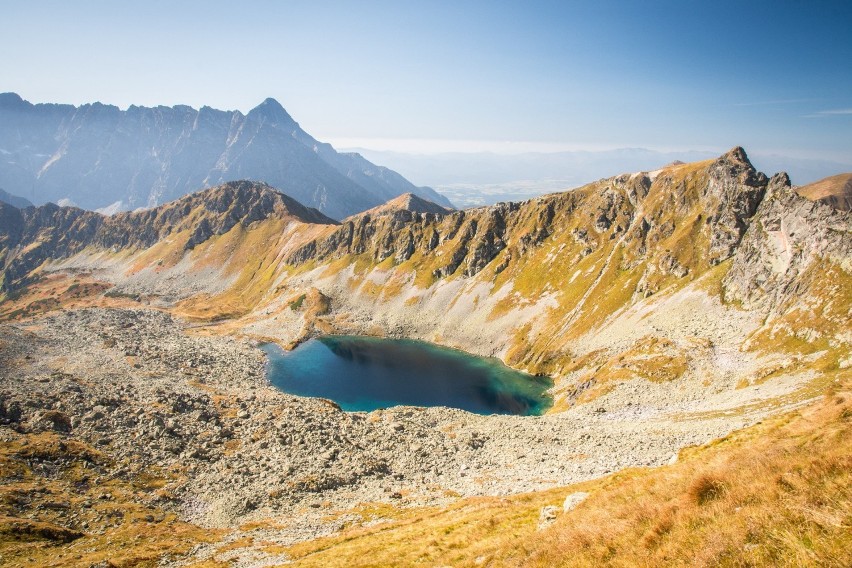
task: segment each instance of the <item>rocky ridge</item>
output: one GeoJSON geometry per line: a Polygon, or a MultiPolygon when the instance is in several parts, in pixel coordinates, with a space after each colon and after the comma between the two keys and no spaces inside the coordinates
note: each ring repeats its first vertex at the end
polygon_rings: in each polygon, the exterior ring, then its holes
{"type": "Polygon", "coordinates": [[[592,231],[586,226],[573,230],[574,238],[587,247],[583,250],[587,255],[604,244],[598,234],[610,240],[618,238],[624,247],[640,249],[642,255],[660,253],[647,245],[663,240],[673,233],[674,225],[668,218],[683,219],[698,208],[705,212],[708,264],[717,264],[732,255],[764,194],[769,180],[753,168],[741,148],[736,148],[709,165],[700,195],[685,181],[664,178],[647,203],[653,180],[645,174],[621,176],[569,192],[551,195],[520,203],[508,203],[456,212],[412,211],[421,215],[394,214],[394,221],[386,222],[367,212],[346,220],[339,230],[321,242],[310,242],[288,259],[295,264],[353,254],[366,254],[379,261],[392,256],[403,261],[410,259],[415,249],[428,253],[447,243],[453,244],[446,264],[435,271],[435,277],[452,276],[461,266],[464,276],[474,276],[506,249],[500,267],[504,269],[521,259],[529,248],[541,245],[576,215],[588,216],[592,231]],[[621,238],[629,227],[633,232],[625,238],[621,238]]]}
{"type": "Polygon", "coordinates": [[[314,209],[308,208],[263,183],[238,181],[195,193],[157,208],[108,216],[72,207],[62,207],[52,204],[22,210],[0,203],[0,218],[4,222],[0,234],[0,270],[3,274],[2,289],[10,291],[26,283],[26,276],[46,260],[60,260],[73,255],[88,247],[110,250],[144,249],[182,232],[187,233],[182,251],[189,251],[214,236],[225,234],[238,224],[244,227],[271,217],[304,223],[331,224],[337,223],[314,209]]]}

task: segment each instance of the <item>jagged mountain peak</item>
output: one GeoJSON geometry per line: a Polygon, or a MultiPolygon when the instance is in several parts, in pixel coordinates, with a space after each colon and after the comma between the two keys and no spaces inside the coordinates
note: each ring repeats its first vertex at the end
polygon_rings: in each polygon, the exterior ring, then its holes
{"type": "Polygon", "coordinates": [[[276,124],[297,125],[294,120],[280,103],[275,99],[270,97],[266,99],[247,114],[247,117],[252,118],[261,117],[276,124]]]}
{"type": "Polygon", "coordinates": [[[0,185],[13,194],[26,195],[36,204],[68,198],[85,209],[95,210],[116,205],[125,210],[155,206],[194,191],[236,179],[264,180],[306,205],[339,219],[378,205],[404,192],[415,192],[430,200],[449,205],[440,194],[428,187],[417,187],[397,173],[360,158],[339,154],[329,145],[320,143],[303,130],[278,101],[269,97],[245,115],[238,111],[225,111],[204,107],[199,110],[186,106],[131,107],[123,111],[117,107],[98,103],[83,105],[31,104],[12,92],[0,97],[0,185]]]}
{"type": "Polygon", "coordinates": [[[451,213],[453,209],[442,206],[409,192],[394,198],[381,205],[353,217],[365,215],[370,215],[374,216],[391,213],[398,211],[407,211],[415,213],[426,213],[440,215],[451,213]]]}
{"type": "Polygon", "coordinates": [[[741,164],[753,167],[744,148],[740,146],[736,146],[718,158],[721,161],[727,161],[741,164]]]}
{"type": "Polygon", "coordinates": [[[749,159],[744,149],[740,146],[736,146],[727,152],[723,154],[713,162],[710,168],[710,173],[718,178],[722,178],[726,177],[735,178],[745,186],[753,188],[765,186],[768,181],[767,177],[764,173],[757,171],[749,159]]]}
{"type": "Polygon", "coordinates": [[[28,274],[48,258],[66,258],[89,246],[104,249],[144,249],[169,238],[169,249],[178,256],[219,235],[223,235],[238,225],[247,229],[256,222],[271,219],[286,223],[333,225],[337,222],[312,208],[306,207],[265,183],[243,180],[226,183],[188,195],[154,208],[116,214],[108,216],[74,207],[62,207],[52,203],[20,210],[0,201],[0,254],[0,275],[0,290],[10,290],[26,284],[28,274]]]}
{"type": "Polygon", "coordinates": [[[154,209],[165,210],[170,208],[185,209],[200,206],[209,211],[219,213],[233,210],[241,222],[249,222],[262,219],[274,214],[280,217],[305,223],[322,224],[337,224],[337,222],[313,208],[307,207],[266,183],[248,180],[238,180],[229,182],[188,195],[154,209]]]}
{"type": "Polygon", "coordinates": [[[283,106],[276,99],[272,97],[267,97],[259,106],[267,108],[273,108],[277,109],[284,110],[283,106]]]}

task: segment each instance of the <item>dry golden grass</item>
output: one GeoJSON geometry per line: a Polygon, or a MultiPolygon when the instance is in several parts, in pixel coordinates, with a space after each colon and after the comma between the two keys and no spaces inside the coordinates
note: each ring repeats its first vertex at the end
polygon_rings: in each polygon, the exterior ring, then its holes
{"type": "Polygon", "coordinates": [[[363,528],[353,528],[335,536],[314,540],[271,552],[286,552],[300,566],[406,566],[420,564],[431,566],[470,564],[471,559],[491,551],[498,539],[517,537],[530,538],[534,534],[539,508],[564,498],[564,489],[506,498],[481,498],[467,499],[450,507],[406,510],[378,511],[379,516],[365,514],[365,520],[386,521],[363,528]]]}
{"type": "Polygon", "coordinates": [[[86,274],[77,275],[51,274],[43,277],[19,291],[13,296],[0,300],[0,321],[25,319],[64,309],[78,309],[90,307],[114,307],[119,308],[138,307],[139,302],[130,297],[110,294],[111,284],[100,281],[86,274]]]}
{"type": "Polygon", "coordinates": [[[163,488],[165,477],[139,470],[130,478],[107,475],[113,465],[107,456],[85,444],[53,433],[19,434],[4,429],[7,441],[0,444],[0,566],[67,567],[89,567],[95,565],[126,567],[156,566],[164,557],[185,554],[196,544],[221,538],[221,531],[208,531],[178,520],[175,515],[143,503],[163,488]],[[55,466],[49,475],[32,466],[46,460],[55,466]]]}
{"type": "Polygon", "coordinates": [[[837,374],[834,390],[822,400],[802,410],[777,417],[705,446],[682,451],[679,463],[661,468],[627,470],[603,479],[556,490],[512,497],[467,499],[449,507],[403,511],[383,524],[349,529],[337,535],[286,548],[297,566],[398,566],[402,565],[507,566],[852,566],[852,392],[852,376],[837,374]],[[553,526],[537,532],[538,513],[544,505],[560,505],[566,494],[585,490],[592,495],[573,510],[560,514],[553,526]]]}
{"type": "Polygon", "coordinates": [[[845,173],[823,179],[808,185],[796,188],[798,194],[811,200],[826,200],[834,206],[848,211],[852,202],[852,173],[845,173]]]}
{"type": "Polygon", "coordinates": [[[852,566],[852,397],[848,392],[836,395],[800,413],[789,415],[734,435],[705,448],[687,452],[686,462],[663,470],[643,472],[592,497],[571,514],[565,516],[534,543],[520,543],[505,555],[506,564],[544,566],[563,564],[583,566],[685,565],[690,566],[852,566]]]}
{"type": "Polygon", "coordinates": [[[685,350],[679,347],[670,340],[654,336],[646,336],[637,341],[629,348],[608,359],[602,364],[598,363],[577,382],[584,383],[588,381],[593,385],[578,398],[578,402],[588,402],[604,394],[613,388],[616,382],[639,379],[655,382],[669,382],[680,378],[688,370],[689,358],[685,350]]]}

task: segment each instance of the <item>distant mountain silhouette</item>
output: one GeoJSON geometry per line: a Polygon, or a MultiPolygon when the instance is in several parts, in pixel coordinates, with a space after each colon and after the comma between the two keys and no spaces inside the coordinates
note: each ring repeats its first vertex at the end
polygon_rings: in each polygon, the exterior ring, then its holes
{"type": "Polygon", "coordinates": [[[355,153],[339,153],[307,134],[276,100],[269,98],[245,115],[238,111],[221,111],[206,106],[197,110],[187,106],[129,107],[126,111],[99,103],[81,105],[31,104],[13,92],[0,94],[0,186],[37,204],[67,199],[84,208],[132,209],[157,205],[200,189],[239,179],[265,181],[301,202],[337,219],[365,210],[408,192],[449,207],[449,200],[427,187],[416,187],[394,171],[374,164],[355,153]]]}
{"type": "Polygon", "coordinates": [[[18,208],[24,208],[33,205],[31,202],[23,198],[9,193],[0,188],[0,202],[6,203],[18,208]]]}

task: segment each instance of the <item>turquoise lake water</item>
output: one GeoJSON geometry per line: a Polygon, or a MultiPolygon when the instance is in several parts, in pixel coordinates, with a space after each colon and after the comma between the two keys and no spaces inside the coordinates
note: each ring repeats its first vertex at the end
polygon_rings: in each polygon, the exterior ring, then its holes
{"type": "Polygon", "coordinates": [[[268,376],[273,385],[285,392],[301,396],[328,398],[347,411],[367,411],[401,405],[454,407],[480,414],[540,415],[551,406],[552,400],[544,392],[553,385],[549,378],[533,376],[510,369],[497,359],[477,357],[463,352],[413,340],[394,340],[356,336],[329,336],[318,339],[312,339],[288,353],[273,343],[261,346],[268,356],[268,376]]]}

